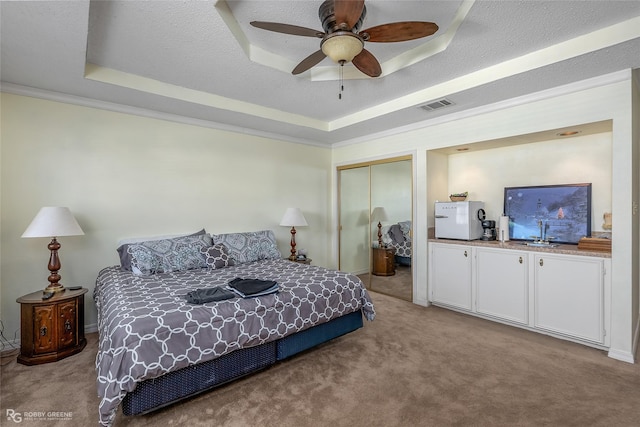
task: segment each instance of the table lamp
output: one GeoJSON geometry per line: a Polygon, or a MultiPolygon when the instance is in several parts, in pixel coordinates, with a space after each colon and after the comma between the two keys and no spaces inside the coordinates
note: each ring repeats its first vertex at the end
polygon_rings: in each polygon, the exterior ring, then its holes
{"type": "Polygon", "coordinates": [[[61,276],[57,273],[61,268],[61,264],[58,255],[58,251],[61,246],[57,241],[57,237],[66,236],[84,235],[83,231],[70,211],[67,207],[42,207],[38,213],[21,237],[25,238],[44,237],[48,237],[52,238],[51,242],[48,244],[48,248],[51,252],[48,267],[50,274],[48,278],[49,284],[44,292],[60,292],[65,290],[64,286],[59,283],[61,276]]]}
{"type": "Polygon", "coordinates": [[[378,243],[380,248],[383,247],[381,227],[382,227],[381,222],[384,221],[388,221],[388,217],[384,207],[375,207],[371,214],[372,222],[378,222],[377,226],[378,228],[378,243]]]}
{"type": "Polygon", "coordinates": [[[280,226],[291,226],[291,254],[289,258],[291,260],[296,260],[296,252],[295,245],[296,247],[295,236],[296,232],[295,227],[308,226],[307,222],[304,216],[299,208],[288,208],[285,213],[280,223],[280,226]]]}

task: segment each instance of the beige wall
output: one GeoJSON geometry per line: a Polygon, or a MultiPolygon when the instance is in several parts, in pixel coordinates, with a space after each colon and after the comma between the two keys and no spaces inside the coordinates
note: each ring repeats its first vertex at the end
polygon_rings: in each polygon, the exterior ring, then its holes
{"type": "Polygon", "coordinates": [[[527,144],[451,155],[448,158],[448,193],[468,191],[470,199],[484,201],[487,218],[497,221],[503,210],[504,188],[515,186],[544,185],[579,183],[592,183],[592,231],[602,230],[603,216],[604,212],[611,212],[612,174],[611,166],[612,152],[611,142],[612,136],[610,132],[527,144]]]}
{"type": "Polygon", "coordinates": [[[287,207],[301,207],[310,227],[299,228],[296,237],[299,248],[306,248],[315,265],[328,265],[329,261],[330,150],[124,114],[7,94],[1,94],[1,241],[2,254],[0,275],[1,317],[9,339],[19,328],[19,305],[14,301],[21,295],[42,289],[47,285],[48,239],[22,239],[21,235],[41,206],[69,206],[85,232],[84,236],[61,238],[62,283],[68,286],[79,285],[88,287],[86,324],[95,327],[96,315],[91,294],[98,271],[103,267],[117,264],[116,244],[120,238],[189,232],[204,228],[211,233],[273,229],[282,253],[289,253],[289,228],[277,226],[287,207]]]}

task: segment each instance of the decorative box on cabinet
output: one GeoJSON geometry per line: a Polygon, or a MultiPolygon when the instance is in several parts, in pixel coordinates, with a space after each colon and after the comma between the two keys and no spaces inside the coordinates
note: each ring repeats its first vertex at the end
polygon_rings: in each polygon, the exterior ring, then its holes
{"type": "Polygon", "coordinates": [[[86,344],[84,333],[84,295],[88,290],[83,288],[78,290],[67,290],[57,293],[51,298],[47,300],[42,299],[43,292],[39,291],[18,298],[17,302],[21,304],[21,344],[20,353],[17,359],[18,363],[26,365],[33,365],[54,362],[82,351],[86,344]]]}
{"type": "Polygon", "coordinates": [[[373,274],[380,276],[390,276],[395,274],[395,249],[391,248],[373,248],[373,274]]]}

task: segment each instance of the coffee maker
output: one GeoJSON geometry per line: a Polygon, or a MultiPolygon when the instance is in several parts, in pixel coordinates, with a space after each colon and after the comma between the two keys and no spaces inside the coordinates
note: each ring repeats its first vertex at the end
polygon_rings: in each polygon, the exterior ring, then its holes
{"type": "Polygon", "coordinates": [[[482,240],[493,241],[491,240],[496,240],[497,233],[496,232],[496,222],[493,220],[482,220],[481,223],[483,229],[482,240]]]}
{"type": "Polygon", "coordinates": [[[487,220],[484,209],[478,209],[478,220],[480,220],[483,231],[481,239],[488,241],[496,240],[497,233],[496,230],[496,222],[493,220],[487,220]]]}

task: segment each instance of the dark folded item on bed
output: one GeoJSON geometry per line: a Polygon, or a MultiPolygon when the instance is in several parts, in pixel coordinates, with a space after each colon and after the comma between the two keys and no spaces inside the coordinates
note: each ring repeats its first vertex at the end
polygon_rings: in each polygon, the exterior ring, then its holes
{"type": "Polygon", "coordinates": [[[278,291],[278,286],[277,282],[271,280],[251,279],[244,279],[237,277],[229,282],[227,288],[242,297],[245,298],[255,297],[274,293],[278,291]]]}
{"type": "Polygon", "coordinates": [[[185,295],[187,302],[194,304],[202,304],[215,301],[219,301],[228,299],[233,298],[237,296],[235,293],[223,288],[218,286],[218,287],[199,289],[190,292],[185,295]]]}

